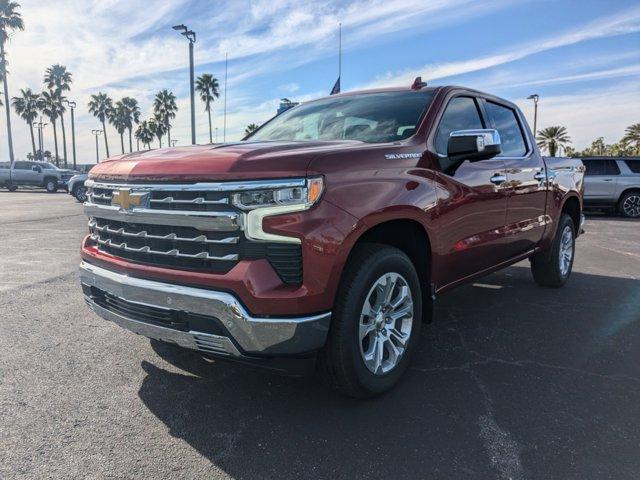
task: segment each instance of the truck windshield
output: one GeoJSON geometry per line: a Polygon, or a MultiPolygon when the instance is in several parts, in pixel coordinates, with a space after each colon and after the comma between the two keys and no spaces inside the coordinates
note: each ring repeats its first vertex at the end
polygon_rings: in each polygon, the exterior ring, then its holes
{"type": "Polygon", "coordinates": [[[253,141],[272,140],[356,140],[371,143],[387,143],[405,139],[413,135],[423,115],[435,96],[435,90],[370,93],[322,99],[297,106],[274,118],[247,139],[253,141]]]}

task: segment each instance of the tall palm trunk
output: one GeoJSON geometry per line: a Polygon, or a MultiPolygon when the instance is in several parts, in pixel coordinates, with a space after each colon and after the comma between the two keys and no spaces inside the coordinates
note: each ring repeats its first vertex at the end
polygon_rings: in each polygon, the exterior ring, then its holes
{"type": "Polygon", "coordinates": [[[208,116],[209,130],[210,144],[212,144],[213,143],[212,138],[213,140],[212,133],[212,125],[211,116],[210,107],[207,108],[208,116]]]}
{"type": "Polygon", "coordinates": [[[32,123],[29,123],[31,140],[32,144],[32,147],[34,158],[35,159],[37,160],[36,154],[36,150],[34,134],[33,127],[32,123]]]}
{"type": "Polygon", "coordinates": [[[110,155],[109,154],[109,149],[106,130],[106,125],[104,119],[102,122],[103,130],[103,134],[105,143],[106,155],[107,159],[110,155]]]}
{"type": "Polygon", "coordinates": [[[58,151],[57,133],[57,129],[55,120],[52,120],[52,123],[54,135],[54,142],[55,158],[55,162],[56,166],[59,166],[58,151]]]}
{"type": "Polygon", "coordinates": [[[66,135],[64,120],[64,116],[62,114],[60,115],[62,132],[63,149],[64,165],[66,169],[68,165],[67,160],[66,135]]]}
{"type": "Polygon", "coordinates": [[[4,43],[0,40],[0,61],[4,71],[2,72],[4,92],[6,111],[9,155],[10,162],[13,163],[14,161],[14,154],[11,129],[10,110],[8,87],[5,58],[4,43]]]}
{"type": "Polygon", "coordinates": [[[166,125],[167,129],[168,141],[167,146],[170,147],[171,147],[171,135],[170,130],[171,128],[169,123],[168,121],[166,125]]]}
{"type": "Polygon", "coordinates": [[[130,153],[132,153],[132,129],[130,128],[128,129],[129,137],[129,143],[130,153]]]}
{"type": "Polygon", "coordinates": [[[122,133],[120,133],[121,145],[122,153],[124,156],[125,151],[124,144],[124,132],[122,133]]]}
{"type": "Polygon", "coordinates": [[[162,137],[158,137],[159,144],[159,148],[162,148],[162,137]]]}

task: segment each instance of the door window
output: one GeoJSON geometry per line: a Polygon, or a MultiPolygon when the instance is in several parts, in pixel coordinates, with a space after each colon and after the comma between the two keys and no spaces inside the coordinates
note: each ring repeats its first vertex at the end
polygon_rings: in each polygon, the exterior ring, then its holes
{"type": "Polygon", "coordinates": [[[454,97],[448,104],[440,122],[436,136],[435,143],[436,152],[442,155],[447,155],[447,147],[450,133],[459,130],[480,129],[484,128],[475,100],[470,97],[454,97]]]}
{"type": "Polygon", "coordinates": [[[604,176],[619,175],[620,171],[618,166],[615,160],[601,159],[603,160],[587,160],[583,161],[586,168],[585,176],[604,176]]]}
{"type": "Polygon", "coordinates": [[[522,157],[526,155],[527,150],[525,141],[518,121],[514,110],[510,108],[491,102],[486,102],[485,106],[486,111],[494,126],[497,129],[501,139],[501,145],[502,153],[498,156],[509,157],[522,157]]]}
{"type": "Polygon", "coordinates": [[[20,161],[16,161],[14,165],[14,169],[23,170],[28,170],[30,169],[30,165],[29,162],[20,161]]]}

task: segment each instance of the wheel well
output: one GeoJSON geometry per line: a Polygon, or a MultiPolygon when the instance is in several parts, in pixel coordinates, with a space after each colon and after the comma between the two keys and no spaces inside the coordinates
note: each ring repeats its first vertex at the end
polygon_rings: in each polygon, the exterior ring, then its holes
{"type": "Polygon", "coordinates": [[[562,213],[567,213],[572,219],[575,227],[576,233],[580,227],[581,218],[581,214],[580,203],[577,197],[574,196],[567,199],[562,208],[562,213]]]}
{"type": "Polygon", "coordinates": [[[424,228],[419,222],[407,219],[384,222],[374,226],[364,233],[357,241],[356,245],[363,243],[378,243],[392,246],[401,250],[410,258],[416,269],[422,284],[427,287],[425,294],[430,296],[431,270],[431,245],[427,233],[424,228]]]}
{"type": "Polygon", "coordinates": [[[621,193],[618,199],[618,202],[616,203],[619,203],[625,195],[629,193],[634,192],[640,193],[640,188],[634,187],[633,187],[625,190],[621,193]]]}

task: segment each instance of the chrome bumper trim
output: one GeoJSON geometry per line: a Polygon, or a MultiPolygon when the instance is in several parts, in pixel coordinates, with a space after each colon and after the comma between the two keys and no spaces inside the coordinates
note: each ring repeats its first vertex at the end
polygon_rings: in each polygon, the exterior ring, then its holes
{"type": "MultiPolygon", "coordinates": [[[[251,316],[234,296],[228,293],[170,284],[131,277],[104,269],[83,261],[80,266],[80,275],[81,283],[95,287],[117,297],[132,302],[143,303],[161,308],[177,310],[215,317],[220,320],[243,352],[250,354],[289,355],[309,352],[321,348],[325,343],[329,328],[331,311],[317,315],[291,318],[257,317],[251,316]]],[[[165,334],[164,330],[170,330],[170,338],[159,338],[178,343],[175,339],[177,334],[185,346],[194,345],[185,335],[203,335],[197,332],[180,332],[162,327],[157,327],[129,318],[123,318],[115,323],[154,339],[165,334]]],[[[114,321],[112,312],[106,311],[87,298],[92,307],[99,315],[108,320],[114,321]]]]}
{"type": "Polygon", "coordinates": [[[182,347],[200,351],[206,353],[229,355],[237,357],[242,356],[230,339],[226,337],[194,331],[186,332],[149,324],[125,317],[121,315],[103,308],[87,298],[86,301],[90,308],[103,318],[112,322],[126,329],[149,338],[170,342],[174,343],[182,347]]]}
{"type": "Polygon", "coordinates": [[[98,217],[116,221],[132,223],[191,227],[206,231],[236,231],[242,229],[242,215],[234,212],[208,212],[161,210],[142,208],[134,208],[130,210],[123,210],[117,206],[102,205],[90,203],[84,203],[85,214],[90,217],[98,217]]]}

